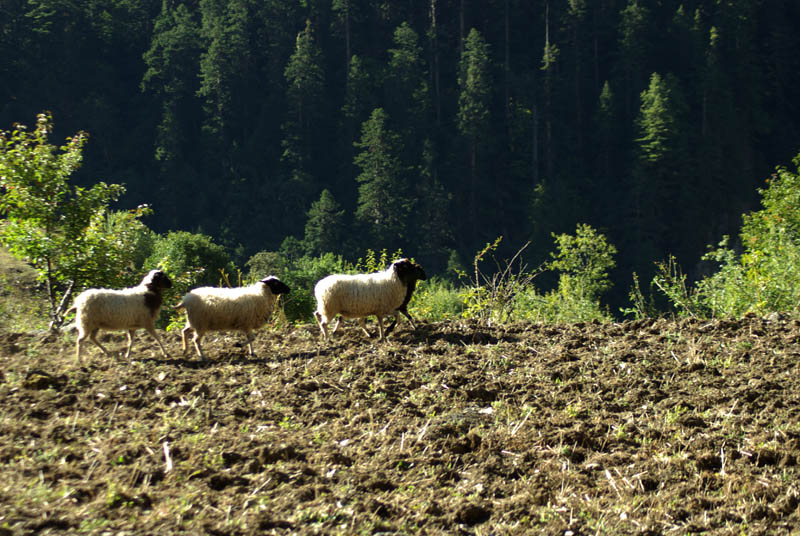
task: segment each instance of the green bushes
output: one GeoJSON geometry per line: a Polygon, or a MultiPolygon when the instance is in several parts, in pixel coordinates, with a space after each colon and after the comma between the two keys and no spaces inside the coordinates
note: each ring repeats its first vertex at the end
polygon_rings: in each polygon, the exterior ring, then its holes
{"type": "Polygon", "coordinates": [[[144,263],[143,269],[159,268],[167,272],[173,281],[172,295],[181,296],[190,289],[201,286],[219,286],[229,274],[237,273],[237,269],[223,246],[215,243],[209,236],[181,231],[175,231],[156,238],[153,243],[151,252],[144,263]]]}
{"type": "Polygon", "coordinates": [[[287,261],[279,255],[271,255],[275,252],[262,252],[252,257],[248,262],[250,269],[248,277],[253,280],[259,279],[269,275],[275,275],[291,288],[291,293],[281,302],[287,319],[291,322],[307,322],[312,321],[312,315],[316,305],[313,290],[314,284],[320,279],[332,273],[347,273],[353,271],[353,267],[344,261],[341,256],[337,256],[332,253],[326,253],[316,257],[303,256],[292,262],[287,261]]]}
{"type": "Polygon", "coordinates": [[[600,296],[610,288],[608,273],[614,266],[615,247],[607,242],[606,238],[588,225],[582,224],[577,226],[575,235],[553,235],[557,249],[550,254],[551,260],[531,270],[522,259],[526,244],[509,260],[500,263],[494,256],[502,237],[487,246],[475,255],[471,277],[461,270],[459,275],[464,284],[460,287],[435,277],[420,286],[410,309],[413,315],[427,320],[440,320],[459,317],[473,319],[485,323],[501,323],[515,321],[554,322],[569,322],[610,319],[611,315],[600,303],[600,296]],[[548,271],[557,276],[557,287],[548,291],[542,291],[534,285],[534,279],[548,271]],[[485,271],[482,264],[489,259],[494,261],[495,270],[485,271]]]}
{"type": "MultiPolygon", "coordinates": [[[[743,215],[743,223],[740,234],[740,255],[728,245],[730,241],[727,236],[718,247],[704,256],[704,260],[716,264],[717,272],[689,286],[672,259],[658,265],[659,271],[653,283],[667,299],[677,314],[682,316],[725,317],[737,318],[749,313],[763,315],[772,312],[787,312],[796,314],[800,306],[800,176],[780,166],[768,181],[768,188],[758,190],[762,197],[762,210],[743,215]]],[[[800,172],[800,154],[793,161],[800,172]]]]}

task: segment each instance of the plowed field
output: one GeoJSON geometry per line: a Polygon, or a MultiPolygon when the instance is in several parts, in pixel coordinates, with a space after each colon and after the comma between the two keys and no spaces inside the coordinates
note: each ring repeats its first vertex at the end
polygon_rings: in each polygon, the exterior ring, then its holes
{"type": "MultiPolygon", "coordinates": [[[[0,335],[0,534],[407,534],[782,534],[800,531],[800,322],[776,316],[738,321],[647,321],[556,326],[521,324],[485,327],[470,322],[422,323],[415,332],[403,320],[385,343],[366,338],[354,324],[343,325],[330,343],[320,343],[316,326],[263,329],[258,335],[255,358],[250,358],[239,334],[206,337],[207,362],[180,352],[179,333],[163,334],[171,358],[162,358],[154,341],[140,331],[130,361],[107,357],[90,345],[81,369],[74,359],[74,333],[0,335]]],[[[113,334],[101,338],[121,355],[125,335],[113,334]]]]}

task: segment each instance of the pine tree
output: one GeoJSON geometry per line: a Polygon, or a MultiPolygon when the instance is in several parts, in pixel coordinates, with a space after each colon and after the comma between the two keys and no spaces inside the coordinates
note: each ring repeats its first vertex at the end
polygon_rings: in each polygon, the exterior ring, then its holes
{"type": "Polygon", "coordinates": [[[199,66],[197,60],[201,47],[201,39],[199,33],[199,26],[186,6],[182,3],[173,9],[167,0],[163,0],[161,11],[155,22],[150,47],[143,56],[147,69],[142,79],[141,86],[144,91],[150,92],[161,102],[161,122],[156,128],[155,159],[164,163],[185,160],[193,142],[190,131],[198,105],[195,95],[198,89],[196,74],[199,66]]]}
{"type": "Polygon", "coordinates": [[[640,110],[636,120],[637,136],[635,140],[636,152],[631,189],[632,199],[632,220],[629,226],[629,237],[638,254],[638,262],[642,265],[652,263],[654,259],[663,259],[669,254],[680,256],[683,251],[676,232],[690,209],[693,197],[691,193],[695,185],[687,168],[688,152],[685,123],[687,108],[676,78],[670,75],[665,77],[653,72],[648,89],[642,92],[640,110]]]}
{"type": "Polygon", "coordinates": [[[316,256],[328,252],[336,252],[341,253],[342,241],[344,234],[344,212],[328,189],[324,189],[318,201],[313,202],[307,214],[303,244],[305,253],[310,256],[316,256]]]}
{"type": "Polygon", "coordinates": [[[480,33],[473,28],[465,41],[464,50],[459,67],[459,96],[457,118],[459,130],[469,144],[469,158],[470,180],[468,191],[468,213],[467,218],[472,228],[471,236],[473,240],[477,239],[477,201],[479,185],[478,153],[485,140],[489,130],[491,86],[489,46],[480,33]]]}
{"type": "Polygon", "coordinates": [[[622,71],[624,112],[626,118],[632,118],[634,114],[635,96],[639,89],[645,85],[645,66],[649,56],[649,29],[650,11],[637,0],[629,0],[628,4],[622,11],[619,31],[620,67],[622,71]]]}
{"type": "Polygon", "coordinates": [[[401,247],[406,236],[407,222],[413,203],[408,194],[407,177],[398,155],[402,149],[399,136],[387,128],[388,116],[383,109],[377,107],[363,126],[361,140],[354,145],[363,150],[355,158],[355,164],[362,170],[356,180],[359,184],[358,206],[355,215],[357,220],[364,225],[376,243],[375,249],[401,247]]]}
{"type": "Polygon", "coordinates": [[[407,23],[403,23],[395,30],[393,38],[393,47],[388,50],[389,56],[388,68],[386,80],[386,92],[388,96],[388,112],[401,127],[407,142],[424,127],[426,114],[428,109],[428,90],[427,75],[422,57],[422,47],[418,44],[419,39],[417,34],[407,23]]]}
{"type": "Polygon", "coordinates": [[[242,105],[242,92],[246,86],[250,52],[247,31],[248,10],[244,0],[223,1],[219,0],[200,0],[200,7],[202,18],[202,37],[209,45],[200,58],[200,77],[201,81],[198,95],[204,98],[205,119],[204,129],[211,138],[213,146],[230,144],[233,140],[242,140],[242,129],[248,116],[246,107],[242,105]]]}
{"type": "Polygon", "coordinates": [[[313,163],[317,127],[322,102],[324,83],[324,74],[321,62],[321,53],[314,41],[313,33],[310,21],[306,21],[306,26],[297,36],[295,49],[289,60],[284,73],[287,84],[286,94],[288,106],[288,117],[283,126],[285,137],[283,143],[283,161],[290,167],[290,175],[293,182],[292,188],[307,192],[313,188],[313,163]]]}

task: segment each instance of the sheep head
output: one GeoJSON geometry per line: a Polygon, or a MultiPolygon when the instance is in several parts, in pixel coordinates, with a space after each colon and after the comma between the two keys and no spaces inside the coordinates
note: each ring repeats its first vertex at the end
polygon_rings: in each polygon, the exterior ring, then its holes
{"type": "Polygon", "coordinates": [[[261,280],[260,282],[268,286],[273,294],[277,295],[290,293],[290,289],[287,285],[282,282],[277,278],[273,276],[269,276],[261,280]]]}
{"type": "Polygon", "coordinates": [[[410,287],[415,285],[418,280],[426,280],[426,274],[420,265],[412,262],[406,258],[396,260],[392,263],[392,267],[400,280],[406,285],[410,287]]]}
{"type": "Polygon", "coordinates": [[[144,294],[144,299],[145,305],[153,317],[157,315],[162,304],[163,299],[160,290],[172,287],[172,282],[164,272],[159,270],[151,270],[145,277],[141,284],[148,290],[144,294]]]}
{"type": "Polygon", "coordinates": [[[141,285],[146,287],[150,290],[155,292],[172,287],[172,282],[164,272],[160,270],[151,270],[144,278],[141,283],[141,285]]]}

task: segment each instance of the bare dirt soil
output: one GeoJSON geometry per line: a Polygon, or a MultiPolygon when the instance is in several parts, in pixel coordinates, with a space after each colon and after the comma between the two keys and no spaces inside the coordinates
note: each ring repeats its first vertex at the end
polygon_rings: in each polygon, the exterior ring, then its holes
{"type": "MultiPolygon", "coordinates": [[[[74,334],[0,334],[0,465],[0,534],[408,534],[782,534],[800,531],[800,374],[800,322],[777,316],[739,321],[649,320],[605,324],[480,326],[469,322],[421,323],[415,332],[403,320],[387,342],[367,339],[353,323],[342,327],[331,343],[320,343],[316,326],[263,329],[258,335],[255,358],[249,357],[240,334],[207,337],[207,362],[181,353],[178,332],[163,335],[172,358],[162,358],[154,341],[144,332],[137,334],[131,361],[108,357],[90,346],[81,369],[74,359],[74,334]]],[[[112,333],[104,338],[119,353],[124,352],[125,335],[112,333]]]]}

